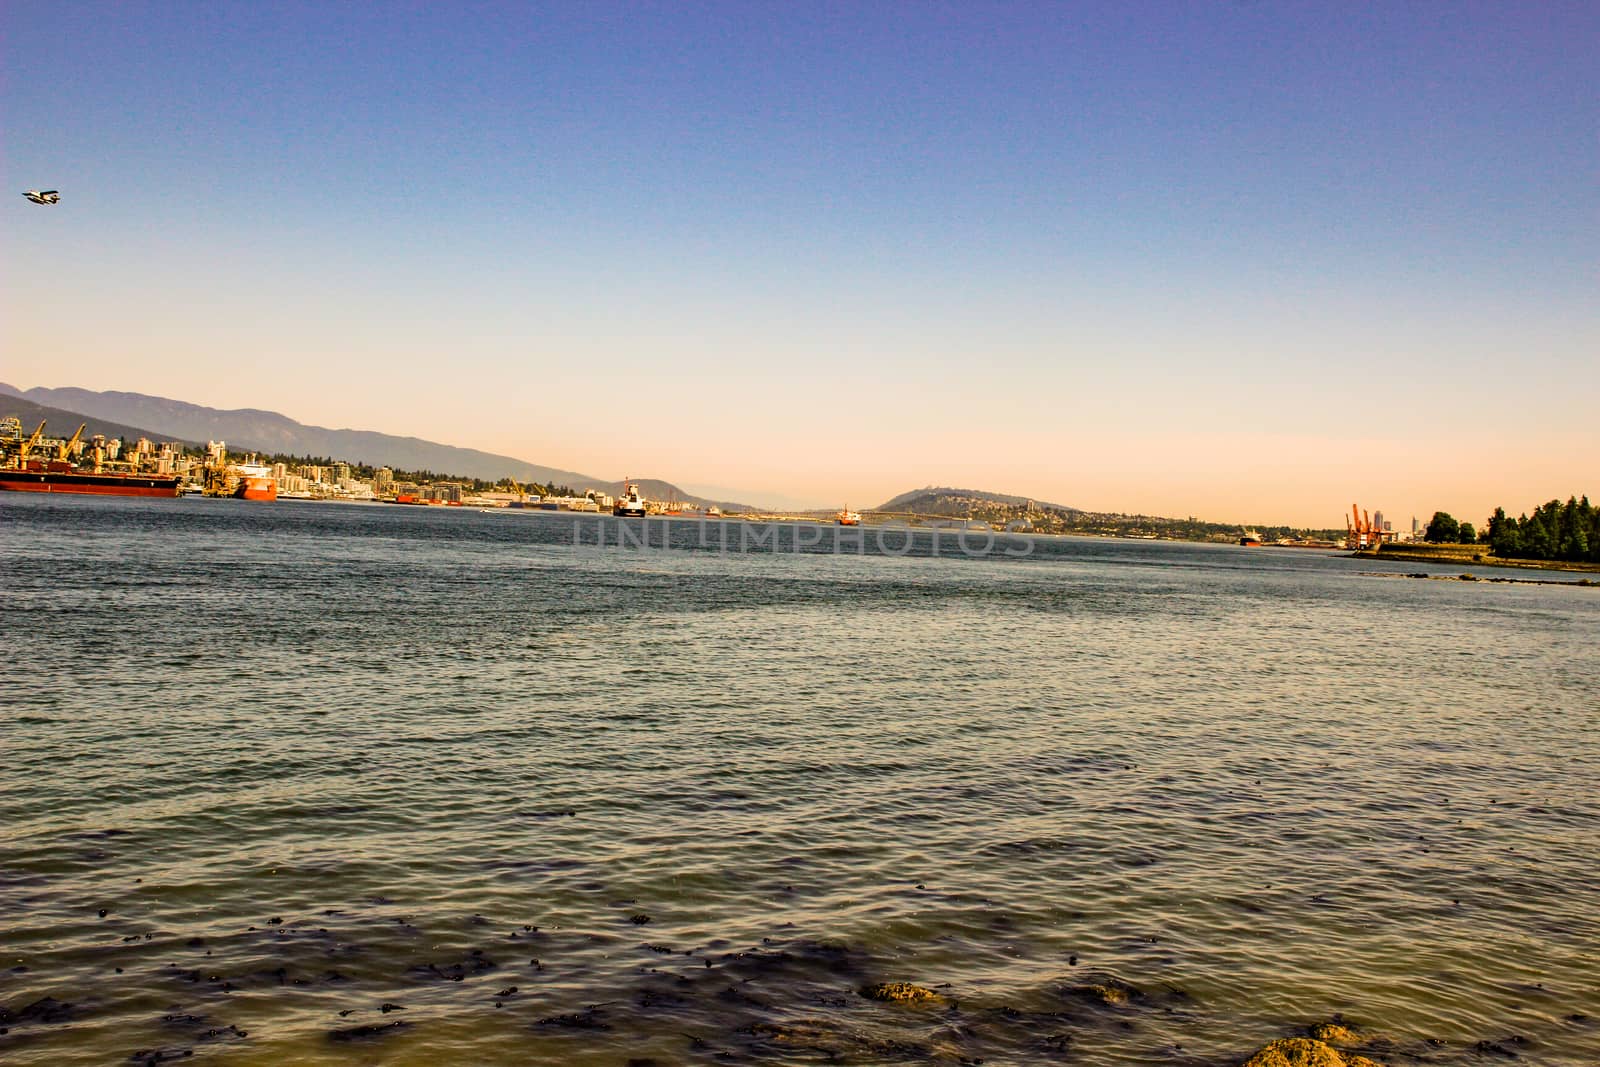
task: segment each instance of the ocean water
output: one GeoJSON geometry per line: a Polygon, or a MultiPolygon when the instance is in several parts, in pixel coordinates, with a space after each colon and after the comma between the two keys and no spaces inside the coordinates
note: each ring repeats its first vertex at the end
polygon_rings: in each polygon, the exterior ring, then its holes
{"type": "Polygon", "coordinates": [[[652,548],[616,547],[618,520],[535,513],[205,500],[124,501],[11,495],[0,501],[0,605],[5,649],[0,731],[0,1061],[15,1067],[121,1063],[314,1064],[930,1063],[1236,1064],[1267,1042],[1340,1015],[1370,1039],[1367,1054],[1388,1063],[1600,1063],[1600,589],[1407,579],[1335,553],[1078,539],[1005,540],[984,556],[866,534],[866,552],[741,544],[742,523],[653,525],[652,548]],[[923,985],[934,999],[883,1004],[861,990],[889,980],[923,985]]]}

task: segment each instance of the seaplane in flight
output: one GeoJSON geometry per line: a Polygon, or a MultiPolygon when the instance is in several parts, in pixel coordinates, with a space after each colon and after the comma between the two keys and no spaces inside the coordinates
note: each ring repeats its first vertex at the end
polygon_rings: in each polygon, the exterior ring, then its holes
{"type": "Polygon", "coordinates": [[[58,203],[60,198],[58,191],[52,190],[41,191],[31,190],[21,194],[34,203],[44,205],[52,205],[58,203]]]}

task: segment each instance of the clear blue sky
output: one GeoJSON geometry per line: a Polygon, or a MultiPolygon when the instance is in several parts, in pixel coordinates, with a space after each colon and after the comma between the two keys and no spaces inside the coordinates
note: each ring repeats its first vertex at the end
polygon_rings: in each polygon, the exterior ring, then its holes
{"type": "Polygon", "coordinates": [[[965,483],[1093,507],[1332,524],[1354,496],[1397,517],[1435,506],[1466,513],[1595,488],[1600,276],[1600,4],[1109,4],[349,5],[343,4],[11,4],[4,11],[4,169],[9,189],[60,188],[56,209],[15,200],[5,211],[4,381],[140,390],[226,407],[267,406],[308,422],[438,437],[611,477],[627,472],[865,505],[924,482],[965,483]],[[649,419],[607,418],[627,393],[650,407],[649,419]],[[1488,462],[1439,456],[1439,440],[1493,454],[1488,462]]]}

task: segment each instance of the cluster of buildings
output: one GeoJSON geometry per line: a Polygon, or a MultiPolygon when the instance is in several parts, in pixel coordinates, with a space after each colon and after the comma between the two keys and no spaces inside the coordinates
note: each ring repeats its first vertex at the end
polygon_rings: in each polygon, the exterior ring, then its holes
{"type": "Polygon", "coordinates": [[[371,482],[354,477],[350,464],[308,465],[291,466],[282,462],[271,465],[271,474],[277,486],[278,496],[298,499],[373,500],[392,495],[396,484],[392,470],[386,467],[379,468],[371,482]]]}
{"type": "Polygon", "coordinates": [[[197,472],[203,462],[200,458],[189,455],[184,444],[176,441],[156,442],[142,436],[129,444],[120,438],[108,438],[102,434],[83,436],[80,431],[68,439],[40,434],[34,438],[26,434],[19,419],[13,416],[0,419],[0,444],[15,446],[27,441],[29,451],[39,455],[58,456],[75,464],[109,464],[148,474],[188,476],[192,470],[197,472]]]}

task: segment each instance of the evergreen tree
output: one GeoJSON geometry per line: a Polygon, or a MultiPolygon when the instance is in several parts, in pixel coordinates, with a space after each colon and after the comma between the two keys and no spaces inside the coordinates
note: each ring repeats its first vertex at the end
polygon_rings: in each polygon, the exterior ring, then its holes
{"type": "Polygon", "coordinates": [[[1517,521],[1507,516],[1503,507],[1497,507],[1489,520],[1487,531],[1487,539],[1493,555],[1508,559],[1517,557],[1521,550],[1521,543],[1517,521]]]}
{"type": "Polygon", "coordinates": [[[1584,559],[1588,554],[1586,523],[1587,516],[1580,516],[1576,499],[1570,497],[1561,510],[1558,530],[1557,559],[1573,561],[1584,559]]]}
{"type": "Polygon", "coordinates": [[[1451,515],[1437,510],[1425,530],[1424,539],[1430,543],[1456,543],[1459,535],[1459,524],[1451,515]]]}

